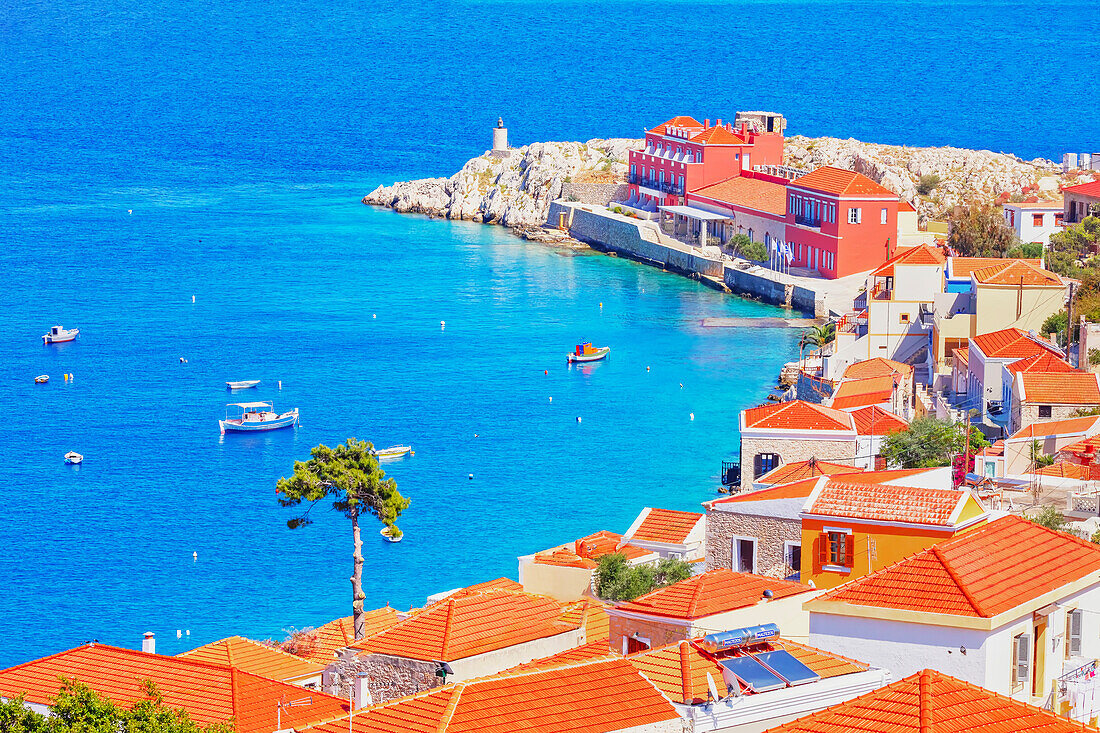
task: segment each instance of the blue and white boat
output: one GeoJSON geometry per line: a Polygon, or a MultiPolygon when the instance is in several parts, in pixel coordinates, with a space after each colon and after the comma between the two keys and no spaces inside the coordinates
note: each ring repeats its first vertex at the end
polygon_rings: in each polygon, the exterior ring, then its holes
{"type": "Polygon", "coordinates": [[[297,407],[281,414],[274,411],[273,402],[248,402],[246,403],[229,403],[226,408],[226,419],[218,421],[222,435],[227,432],[249,432],[264,431],[298,426],[299,414],[297,407]]]}

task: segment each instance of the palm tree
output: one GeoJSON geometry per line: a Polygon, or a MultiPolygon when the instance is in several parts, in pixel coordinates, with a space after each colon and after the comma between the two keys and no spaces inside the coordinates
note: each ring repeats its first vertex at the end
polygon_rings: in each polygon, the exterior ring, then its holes
{"type": "Polygon", "coordinates": [[[830,322],[812,327],[803,333],[802,337],[805,343],[819,347],[819,348],[835,340],[836,331],[836,327],[834,323],[830,322]]]}

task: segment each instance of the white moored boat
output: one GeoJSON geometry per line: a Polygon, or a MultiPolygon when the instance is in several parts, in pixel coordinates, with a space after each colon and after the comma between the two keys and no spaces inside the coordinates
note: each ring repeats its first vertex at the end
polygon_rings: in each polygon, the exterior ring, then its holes
{"type": "Polygon", "coordinates": [[[578,344],[574,352],[567,354],[567,362],[588,362],[601,360],[610,354],[610,347],[594,347],[589,341],[588,343],[578,344]]]}
{"type": "Polygon", "coordinates": [[[389,527],[385,527],[379,532],[388,542],[400,542],[403,537],[403,532],[396,527],[391,528],[389,527]]]}
{"type": "Polygon", "coordinates": [[[414,453],[413,452],[411,446],[398,445],[400,446],[393,446],[388,448],[371,450],[377,458],[395,458],[414,453]]]}
{"type": "Polygon", "coordinates": [[[51,328],[51,331],[42,337],[44,344],[51,344],[67,342],[74,340],[79,333],[79,329],[64,329],[59,325],[51,328]]]}
{"type": "Polygon", "coordinates": [[[66,464],[74,465],[81,464],[83,459],[82,455],[73,451],[69,451],[71,452],[66,453],[64,457],[66,464]]]}
{"type": "Polygon", "coordinates": [[[222,435],[227,432],[251,432],[264,431],[297,426],[299,419],[298,408],[282,413],[276,413],[272,402],[250,402],[248,403],[231,403],[227,405],[226,419],[218,421],[222,435]],[[234,413],[231,418],[230,412],[234,413]]]}
{"type": "Polygon", "coordinates": [[[226,381],[227,389],[232,390],[245,389],[252,388],[259,384],[261,380],[246,380],[242,381],[226,381]]]}

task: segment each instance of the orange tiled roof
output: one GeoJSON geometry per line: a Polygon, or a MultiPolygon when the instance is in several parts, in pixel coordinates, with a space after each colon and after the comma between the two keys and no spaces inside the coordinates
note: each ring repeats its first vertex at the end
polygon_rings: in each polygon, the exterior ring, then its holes
{"type": "Polygon", "coordinates": [[[1079,371],[1050,351],[1043,351],[1042,353],[1026,358],[1018,360],[1006,365],[1006,369],[1012,374],[1024,372],[1057,373],[1074,372],[1079,371]]]}
{"type": "Polygon", "coordinates": [[[932,670],[925,670],[864,695],[771,729],[769,733],[898,733],[928,730],[937,733],[971,733],[977,731],[992,733],[1069,733],[1096,730],[1049,712],[932,670]]]}
{"type": "Polygon", "coordinates": [[[491,590],[481,593],[456,593],[418,612],[394,626],[366,639],[355,646],[366,651],[422,660],[452,661],[538,639],[564,633],[579,626],[561,621],[562,605],[547,597],[506,590],[491,590]]]}
{"type": "Polygon", "coordinates": [[[819,477],[806,479],[778,485],[755,491],[742,492],[728,497],[712,500],[706,503],[709,506],[721,504],[802,498],[807,498],[817,485],[819,477]]]}
{"type": "Polygon", "coordinates": [[[886,375],[861,379],[843,379],[834,392],[831,401],[831,407],[838,409],[874,405],[890,401],[896,384],[894,376],[886,375]]]}
{"type": "Polygon", "coordinates": [[[969,356],[969,351],[968,347],[958,347],[953,349],[952,353],[963,365],[968,364],[969,356]]]}
{"type": "Polygon", "coordinates": [[[311,662],[299,657],[239,636],[234,636],[195,648],[177,656],[190,660],[221,664],[272,679],[288,681],[321,674],[324,669],[324,665],[311,662]]]}
{"type": "Polygon", "coordinates": [[[560,567],[571,567],[581,569],[594,570],[598,565],[597,561],[582,557],[567,548],[558,548],[553,550],[541,552],[534,556],[533,562],[537,564],[560,567]]]}
{"type": "Polygon", "coordinates": [[[891,197],[898,200],[898,195],[865,176],[852,171],[831,166],[822,166],[808,174],[794,180],[791,185],[835,195],[858,196],[891,197]]]}
{"type": "Polygon", "coordinates": [[[1071,463],[1064,461],[1060,461],[1053,464],[1038,469],[1035,473],[1043,476],[1075,479],[1085,481],[1090,480],[1090,470],[1089,466],[1071,463]]]}
{"type": "Polygon", "coordinates": [[[998,265],[1004,266],[1013,261],[1022,261],[1038,267],[1042,266],[1042,259],[1011,258],[968,257],[952,257],[950,261],[951,275],[953,279],[968,277],[975,271],[998,265]]]}
{"type": "MultiPolygon", "coordinates": [[[[557,733],[608,733],[679,719],[679,715],[672,705],[623,658],[610,658],[557,667],[502,674],[449,685],[354,712],[352,733],[513,733],[517,731],[553,731],[557,733]]],[[[311,733],[348,733],[349,724],[346,716],[308,728],[311,733]]]]}
{"type": "MultiPolygon", "coordinates": [[[[265,678],[239,669],[182,658],[151,654],[99,644],[90,644],[0,671],[0,696],[8,698],[24,694],[28,702],[49,705],[60,689],[60,676],[79,680],[104,697],[125,708],[147,698],[142,686],[144,679],[153,681],[168,707],[184,709],[195,722],[204,725],[234,720],[237,733],[269,733],[276,728],[276,704],[282,697],[299,698],[303,692],[301,687],[265,678]]],[[[347,713],[347,702],[317,691],[312,691],[313,705],[283,710],[282,726],[299,728],[312,722],[347,713]]]]}
{"type": "Polygon", "coordinates": [[[682,544],[686,542],[690,533],[698,524],[704,520],[704,515],[699,513],[679,511],[655,508],[647,508],[648,513],[629,539],[637,541],[682,544]]]}
{"type": "Polygon", "coordinates": [[[840,410],[799,400],[789,402],[775,403],[747,409],[742,412],[745,428],[838,431],[852,431],[854,428],[851,416],[840,410]]]}
{"type": "MultiPolygon", "coordinates": [[[[352,617],[348,616],[331,621],[315,630],[316,646],[306,653],[300,653],[295,655],[326,666],[335,659],[339,650],[350,647],[355,648],[354,630],[352,617]]],[[[394,625],[401,620],[397,611],[388,606],[364,612],[364,639],[394,625]]]]}
{"type": "Polygon", "coordinates": [[[852,415],[856,425],[856,433],[862,436],[877,435],[887,435],[906,430],[909,426],[902,418],[876,404],[852,411],[852,415]]]}
{"type": "Polygon", "coordinates": [[[607,612],[609,604],[596,600],[587,599],[565,604],[560,617],[563,623],[572,628],[584,627],[586,635],[586,642],[601,641],[607,646],[610,635],[609,629],[610,619],[607,612]]]}
{"type": "Polygon", "coordinates": [[[894,469],[878,471],[868,471],[857,474],[846,474],[843,479],[844,483],[865,485],[872,484],[886,484],[929,472],[936,469],[922,468],[913,469],[894,469]]]}
{"type": "Polygon", "coordinates": [[[905,200],[901,200],[899,203],[899,212],[915,212],[916,210],[914,206],[909,202],[905,200]]]}
{"type": "Polygon", "coordinates": [[[978,283],[993,285],[1017,285],[1021,284],[1032,286],[1062,286],[1063,282],[1059,276],[1054,273],[1023,260],[1013,260],[1006,264],[997,264],[974,271],[972,275],[978,283]]]}
{"type": "MultiPolygon", "coordinates": [[[[832,475],[854,473],[858,473],[865,470],[849,465],[811,459],[809,460],[785,464],[758,478],[752,483],[773,485],[782,484],[787,484],[825,475],[832,475]]],[[[804,495],[808,496],[808,492],[804,495]]]]}
{"type": "Polygon", "coordinates": [[[947,259],[939,248],[922,244],[901,250],[871,273],[872,276],[887,277],[894,276],[894,267],[899,264],[910,265],[943,265],[947,259]]]}
{"type": "Polygon", "coordinates": [[[986,358],[1014,359],[1015,360],[1027,358],[1047,352],[1058,354],[1053,345],[1031,338],[1027,332],[1017,328],[1008,328],[970,338],[971,345],[979,348],[986,358]]]}
{"type": "Polygon", "coordinates": [[[995,457],[1004,455],[1004,440],[998,440],[991,445],[985,448],[976,454],[977,456],[995,457]]]}
{"type": "Polygon", "coordinates": [[[1071,435],[1077,433],[1084,433],[1091,429],[1100,418],[1100,416],[1090,416],[1086,417],[1078,417],[1035,423],[1023,428],[1012,435],[1009,439],[1026,439],[1056,435],[1071,435]]]}
{"type": "Polygon", "coordinates": [[[609,648],[608,638],[588,642],[583,645],[553,655],[528,662],[506,670],[504,674],[543,669],[609,658],[617,658],[622,657],[619,653],[609,648]]]}
{"type": "Polygon", "coordinates": [[[810,588],[799,583],[750,574],[738,573],[728,569],[717,569],[700,574],[681,582],[653,591],[634,600],[618,604],[614,609],[672,618],[693,619],[733,610],[756,604],[762,599],[764,590],[771,590],[775,599],[808,592],[810,588]]]}
{"type": "Polygon", "coordinates": [[[523,592],[523,586],[519,583],[508,578],[502,577],[468,586],[457,591],[449,597],[455,598],[482,593],[493,590],[502,590],[523,592]]]}
{"type": "Polygon", "coordinates": [[[874,377],[891,376],[895,374],[906,376],[912,375],[915,368],[911,365],[880,357],[870,359],[854,363],[846,368],[842,376],[847,379],[865,379],[874,377]]]}
{"type": "Polygon", "coordinates": [[[1100,403],[1100,378],[1097,374],[1086,372],[1062,373],[1031,373],[1025,372],[1017,375],[1016,379],[1021,383],[1024,402],[1032,403],[1042,403],[1072,405],[1095,405],[1100,403]]]}
{"type": "Polygon", "coordinates": [[[1067,192],[1092,197],[1100,197],[1100,180],[1094,180],[1094,181],[1067,187],[1062,189],[1063,194],[1067,192]]]}
{"type": "Polygon", "coordinates": [[[876,521],[886,521],[933,525],[948,525],[953,512],[966,495],[964,491],[952,489],[934,489],[888,485],[863,486],[846,482],[846,477],[829,479],[806,510],[809,514],[876,521]]]}
{"type": "Polygon", "coordinates": [[[782,216],[786,216],[787,200],[787,191],[784,185],[758,179],[738,176],[705,186],[690,192],[692,196],[697,195],[721,202],[782,216]]]}
{"type": "Polygon", "coordinates": [[[853,605],[910,610],[918,612],[990,618],[1100,570],[1100,547],[1067,534],[1048,529],[1016,516],[1006,516],[979,528],[963,533],[874,573],[835,588],[814,600],[846,602],[853,605]]]}
{"type": "Polygon", "coordinates": [[[624,542],[622,535],[607,531],[601,531],[575,541],[573,550],[565,547],[548,550],[535,555],[532,561],[538,564],[587,569],[595,569],[599,558],[607,554],[616,553],[622,554],[629,560],[635,560],[653,554],[652,551],[624,542]]]}
{"type": "Polygon", "coordinates": [[[707,129],[691,138],[692,142],[715,145],[743,145],[746,141],[738,135],[733,133],[722,126],[715,125],[707,129]]]}
{"type": "Polygon", "coordinates": [[[664,135],[666,127],[703,128],[702,123],[689,116],[680,115],[672,118],[654,128],[647,132],[664,135]]]}

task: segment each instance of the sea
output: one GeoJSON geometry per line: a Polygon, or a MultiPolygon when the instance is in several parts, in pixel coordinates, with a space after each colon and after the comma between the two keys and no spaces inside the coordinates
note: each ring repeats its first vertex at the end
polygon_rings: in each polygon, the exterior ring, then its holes
{"type": "Polygon", "coordinates": [[[676,114],[731,118],[738,109],[771,109],[787,115],[790,134],[842,136],[877,142],[986,148],[1031,157],[1100,150],[1100,116],[1087,84],[1099,49],[1090,2],[756,0],[559,2],[523,0],[345,3],[276,0],[205,3],[184,0],[0,0],[0,491],[0,667],[16,664],[92,640],[137,648],[145,631],[157,634],[159,652],[172,654],[233,634],[273,639],[350,613],[351,533],[347,519],[319,505],[310,526],[290,531],[273,489],[314,446],[353,438],[413,446],[416,454],[384,465],[412,504],[400,519],[404,542],[382,542],[377,522],[363,522],[367,607],[423,605],[426,595],[517,572],[517,558],[604,529],[623,532],[646,505],[694,511],[717,493],[721,463],[738,453],[738,411],[763,401],[783,363],[797,356],[797,330],[704,328],[705,317],[782,315],[782,310],[712,291],[690,280],[624,260],[527,243],[496,227],[404,216],[363,206],[359,199],[382,182],[449,174],[490,145],[490,127],[502,115],[513,143],[631,136],[676,114]],[[245,398],[301,410],[301,427],[257,436],[218,435],[226,403],[245,398]],[[604,363],[569,368],[564,354],[584,339],[613,347],[604,363]],[[46,348],[40,336],[57,323],[82,330],[77,342],[46,348]],[[262,379],[247,393],[227,394],[225,380],[262,379]],[[79,468],[63,464],[70,449],[86,456],[79,468]]]}

